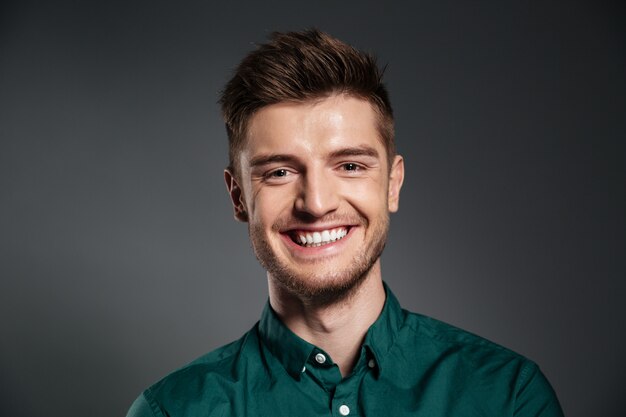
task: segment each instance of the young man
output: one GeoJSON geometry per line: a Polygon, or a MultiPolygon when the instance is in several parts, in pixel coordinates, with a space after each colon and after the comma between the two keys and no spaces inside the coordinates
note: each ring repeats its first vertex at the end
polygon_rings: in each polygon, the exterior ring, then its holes
{"type": "Polygon", "coordinates": [[[221,102],[230,144],[230,166],[224,173],[236,219],[247,223],[255,254],[267,272],[269,300],[259,323],[239,340],[202,357],[151,386],[133,403],[128,417],[267,416],[468,416],[563,416],[551,386],[534,363],[498,345],[438,321],[402,310],[381,276],[380,257],[386,241],[390,213],[397,211],[404,172],[403,158],[395,154],[392,110],[374,58],[316,30],[298,33],[277,34],[244,59],[223,92],[221,102]]]}

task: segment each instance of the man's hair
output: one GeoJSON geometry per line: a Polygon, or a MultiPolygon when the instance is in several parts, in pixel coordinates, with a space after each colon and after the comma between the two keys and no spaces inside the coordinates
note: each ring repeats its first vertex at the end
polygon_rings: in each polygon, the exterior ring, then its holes
{"type": "Polygon", "coordinates": [[[386,89],[382,82],[384,70],[379,69],[374,56],[358,50],[325,33],[314,29],[301,32],[272,33],[268,43],[259,45],[257,49],[249,53],[238,66],[233,77],[227,84],[219,100],[229,140],[229,169],[238,176],[236,160],[245,142],[248,125],[255,112],[265,106],[282,102],[292,102],[297,103],[324,98],[336,94],[345,94],[366,100],[370,103],[377,114],[377,127],[386,150],[390,168],[395,154],[393,113],[386,89]]]}

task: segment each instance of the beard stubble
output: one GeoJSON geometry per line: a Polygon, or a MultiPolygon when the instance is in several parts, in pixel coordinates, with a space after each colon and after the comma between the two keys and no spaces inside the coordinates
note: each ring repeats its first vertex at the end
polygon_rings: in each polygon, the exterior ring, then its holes
{"type": "MultiPolygon", "coordinates": [[[[361,216],[348,220],[344,217],[334,216],[322,219],[326,222],[336,222],[346,224],[356,224],[365,229],[367,233],[363,248],[342,270],[331,271],[323,270],[323,274],[299,271],[280,259],[272,248],[265,236],[262,226],[258,224],[253,225],[249,224],[249,233],[255,255],[262,266],[276,283],[285,290],[303,301],[320,305],[327,305],[347,298],[357,290],[364,281],[373,266],[380,257],[384,249],[389,229],[389,217],[386,213],[377,218],[374,222],[369,223],[361,216]]],[[[285,224],[289,224],[290,219],[277,221],[272,227],[272,233],[278,233],[285,224]]],[[[324,264],[323,258],[319,263],[324,264]]]]}

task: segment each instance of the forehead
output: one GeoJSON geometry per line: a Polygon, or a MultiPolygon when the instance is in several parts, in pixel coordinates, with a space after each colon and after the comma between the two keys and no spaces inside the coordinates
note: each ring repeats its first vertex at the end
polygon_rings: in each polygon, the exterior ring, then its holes
{"type": "Polygon", "coordinates": [[[322,99],[300,103],[284,102],[263,107],[254,114],[249,123],[246,140],[241,153],[242,162],[258,154],[269,153],[291,153],[305,157],[333,151],[343,147],[368,146],[378,149],[381,156],[385,153],[378,127],[377,114],[369,102],[359,98],[343,95],[335,95],[322,99]]]}

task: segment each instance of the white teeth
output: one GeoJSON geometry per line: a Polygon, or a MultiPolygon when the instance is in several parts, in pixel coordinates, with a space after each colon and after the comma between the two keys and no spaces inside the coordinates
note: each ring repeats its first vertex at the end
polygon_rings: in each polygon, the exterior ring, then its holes
{"type": "Polygon", "coordinates": [[[302,246],[311,247],[315,247],[324,245],[333,242],[342,238],[346,236],[348,232],[346,228],[337,228],[335,229],[331,229],[318,232],[307,233],[301,232],[302,233],[297,233],[295,238],[302,246]]]}

